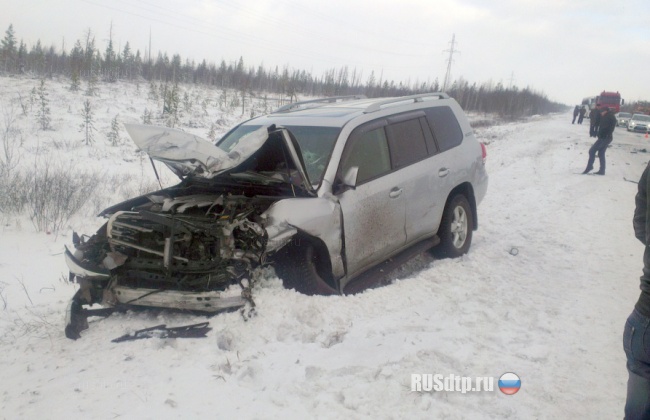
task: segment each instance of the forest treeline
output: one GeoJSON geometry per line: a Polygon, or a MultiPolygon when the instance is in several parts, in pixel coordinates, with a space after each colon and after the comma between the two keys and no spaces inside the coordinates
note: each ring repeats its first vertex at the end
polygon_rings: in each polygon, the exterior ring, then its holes
{"type": "MultiPolygon", "coordinates": [[[[70,78],[72,85],[88,84],[92,86],[98,81],[115,82],[122,80],[174,83],[188,83],[208,85],[226,89],[234,89],[250,95],[265,93],[277,94],[289,101],[295,101],[301,96],[320,97],[361,94],[371,97],[389,97],[441,91],[437,77],[431,82],[397,82],[379,77],[373,72],[363,81],[361,72],[346,66],[331,69],[318,76],[300,69],[245,65],[243,57],[228,63],[222,59],[218,65],[205,59],[199,62],[182,57],[177,53],[170,56],[165,52],[159,52],[156,57],[145,56],[138,50],[133,51],[128,41],[120,51],[116,50],[111,38],[103,51],[97,47],[95,37],[89,28],[82,39],[78,39],[68,52],[65,47],[44,46],[39,39],[34,45],[28,46],[21,40],[17,40],[14,28],[10,25],[0,43],[0,75],[27,74],[42,78],[50,78],[56,75],[70,78]]],[[[530,88],[506,87],[501,83],[470,83],[460,78],[444,91],[459,102],[464,110],[497,114],[505,118],[516,118],[567,110],[566,106],[549,100],[545,95],[530,88]]]]}

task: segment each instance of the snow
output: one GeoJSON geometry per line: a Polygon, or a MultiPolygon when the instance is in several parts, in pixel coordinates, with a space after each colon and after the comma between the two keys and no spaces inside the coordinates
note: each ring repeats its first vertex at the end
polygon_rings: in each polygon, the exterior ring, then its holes
{"type": "MultiPolygon", "coordinates": [[[[608,156],[607,176],[578,176],[586,164],[589,145],[588,125],[571,125],[571,114],[532,117],[528,120],[477,129],[478,138],[488,145],[489,190],[479,209],[479,225],[469,254],[458,260],[434,260],[422,257],[398,272],[390,284],[349,296],[309,297],[284,288],[271,271],[255,287],[256,316],[245,318],[237,311],[208,318],[212,330],[205,339],[148,339],[113,344],[111,340],[127,333],[160,324],[177,326],[206,321],[205,317],[166,312],[131,312],[93,319],[77,342],[63,337],[63,309],[77,287],[69,283],[62,252],[73,231],[92,233],[103,221],[92,216],[101,208],[156,185],[150,165],[127,140],[115,148],[104,139],[112,118],[119,113],[122,122],[137,122],[145,107],[158,111],[157,102],[146,99],[147,85],[100,85],[100,96],[92,99],[97,111],[96,144],[86,147],[78,130],[83,93],[68,92],[66,82],[48,81],[54,131],[38,131],[33,112],[23,115],[17,107],[17,123],[24,133],[21,164],[27,168],[39,159],[103,173],[107,182],[91,203],[58,234],[37,233],[27,216],[0,215],[0,372],[0,418],[212,418],[512,418],[617,418],[623,414],[627,375],[621,340],[624,323],[638,297],[643,247],[634,237],[631,223],[636,185],[623,179],[638,180],[648,160],[648,138],[617,127],[608,156]],[[411,392],[411,374],[420,373],[496,378],[509,371],[521,377],[521,390],[514,395],[493,392],[411,392]]],[[[188,112],[182,121],[195,127],[187,131],[206,138],[210,121],[222,118],[221,132],[246,116],[211,105],[208,115],[188,112]]],[[[8,109],[20,92],[24,100],[38,80],[0,78],[0,110],[8,109]]],[[[188,86],[197,95],[216,98],[221,93],[188,86]]],[[[174,182],[168,173],[162,181],[174,182]]]]}

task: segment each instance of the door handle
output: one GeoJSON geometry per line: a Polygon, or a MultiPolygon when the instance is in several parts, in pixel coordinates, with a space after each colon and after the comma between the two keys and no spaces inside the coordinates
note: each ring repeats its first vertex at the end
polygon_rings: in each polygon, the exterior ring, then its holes
{"type": "Polygon", "coordinates": [[[390,191],[389,196],[389,197],[394,198],[396,198],[400,196],[403,190],[401,188],[395,187],[390,191]]]}
{"type": "Polygon", "coordinates": [[[438,173],[439,178],[440,177],[444,177],[448,175],[449,173],[449,169],[447,168],[441,168],[438,173]]]}

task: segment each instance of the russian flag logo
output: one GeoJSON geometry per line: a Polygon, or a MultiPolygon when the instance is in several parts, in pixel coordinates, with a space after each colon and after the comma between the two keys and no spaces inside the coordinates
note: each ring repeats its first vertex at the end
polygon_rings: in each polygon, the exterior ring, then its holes
{"type": "Polygon", "coordinates": [[[509,372],[504,374],[499,378],[498,385],[499,389],[506,395],[512,395],[518,392],[521,386],[521,381],[519,377],[514,373],[509,372]]]}

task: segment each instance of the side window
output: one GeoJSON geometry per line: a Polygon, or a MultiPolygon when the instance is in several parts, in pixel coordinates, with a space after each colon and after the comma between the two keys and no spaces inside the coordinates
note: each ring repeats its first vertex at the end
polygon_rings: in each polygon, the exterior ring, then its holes
{"type": "Polygon", "coordinates": [[[463,134],[456,117],[450,107],[446,106],[440,106],[427,109],[425,111],[430,125],[441,152],[460,145],[463,139],[463,134]]]}
{"type": "Polygon", "coordinates": [[[425,158],[428,156],[427,146],[423,129],[419,118],[393,123],[387,126],[390,151],[394,169],[398,169],[425,158]]]}
{"type": "Polygon", "coordinates": [[[355,166],[359,168],[357,179],[357,185],[386,173],[391,170],[390,156],[386,137],[384,127],[383,126],[367,131],[361,130],[351,135],[349,147],[346,151],[341,167],[341,175],[346,174],[348,169],[355,166]]]}

